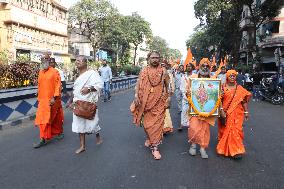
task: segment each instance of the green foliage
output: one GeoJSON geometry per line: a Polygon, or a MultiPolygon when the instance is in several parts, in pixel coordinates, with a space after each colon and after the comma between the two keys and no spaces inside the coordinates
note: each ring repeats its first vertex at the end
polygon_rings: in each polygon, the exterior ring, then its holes
{"type": "Polygon", "coordinates": [[[178,49],[171,49],[170,47],[169,52],[169,57],[174,59],[175,60],[176,60],[180,58],[181,58],[182,54],[181,53],[178,49]]]}
{"type": "MultiPolygon", "coordinates": [[[[69,9],[69,27],[76,29],[77,33],[85,36],[90,43],[95,53],[99,48],[101,48],[106,41],[112,36],[112,28],[116,23],[116,21],[119,16],[118,10],[107,0],[81,0],[69,9]]],[[[94,58],[96,57],[94,52],[94,58]]]]}
{"type": "Polygon", "coordinates": [[[8,55],[8,50],[4,49],[5,50],[1,50],[0,53],[0,64],[7,64],[9,60],[8,55]]]}
{"type": "Polygon", "coordinates": [[[168,58],[169,54],[169,48],[167,43],[166,40],[158,36],[154,36],[149,45],[150,50],[152,51],[154,50],[159,52],[162,58],[168,58]]]}
{"type": "Polygon", "coordinates": [[[8,65],[4,64],[0,64],[0,89],[12,88],[28,86],[29,85],[37,85],[37,82],[39,70],[40,67],[38,63],[22,62],[18,62],[8,65]]]}
{"type": "Polygon", "coordinates": [[[96,60],[97,61],[89,61],[87,62],[88,66],[89,67],[95,70],[98,70],[101,65],[101,63],[100,62],[96,60]]]}
{"type": "Polygon", "coordinates": [[[120,70],[120,72],[125,71],[123,72],[127,75],[139,75],[139,74],[141,70],[142,69],[138,66],[136,66],[129,64],[128,65],[124,65],[120,70]]]}
{"type": "MultiPolygon", "coordinates": [[[[233,62],[236,63],[239,55],[238,53],[240,45],[242,32],[240,30],[239,24],[241,20],[241,16],[244,4],[248,6],[251,13],[251,19],[255,25],[254,30],[255,34],[260,25],[266,21],[278,15],[281,7],[283,6],[282,0],[267,0],[262,3],[254,3],[254,0],[197,0],[194,5],[195,15],[200,21],[200,26],[196,28],[195,32],[187,41],[187,46],[193,47],[193,55],[198,58],[203,57],[210,57],[213,53],[217,53],[217,57],[223,58],[225,54],[233,56],[233,62]]],[[[254,40],[254,48],[256,48],[256,37],[254,40]]]]}
{"type": "Polygon", "coordinates": [[[144,40],[149,39],[152,37],[152,31],[150,25],[150,23],[148,22],[137,13],[135,12],[130,16],[126,16],[124,21],[127,27],[129,40],[129,44],[133,44],[134,46],[135,51],[133,59],[134,66],[136,64],[135,59],[136,61],[136,52],[139,44],[141,44],[144,40]]]}

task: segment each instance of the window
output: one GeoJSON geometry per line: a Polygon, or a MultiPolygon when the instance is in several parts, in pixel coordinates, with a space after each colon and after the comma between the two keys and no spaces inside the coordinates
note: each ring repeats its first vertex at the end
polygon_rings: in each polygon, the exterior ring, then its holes
{"type": "Polygon", "coordinates": [[[280,21],[273,21],[271,22],[270,22],[265,25],[266,27],[266,32],[269,33],[279,33],[279,31],[280,21]]]}
{"type": "Polygon", "coordinates": [[[75,49],[75,55],[79,55],[79,49],[75,49]]]}

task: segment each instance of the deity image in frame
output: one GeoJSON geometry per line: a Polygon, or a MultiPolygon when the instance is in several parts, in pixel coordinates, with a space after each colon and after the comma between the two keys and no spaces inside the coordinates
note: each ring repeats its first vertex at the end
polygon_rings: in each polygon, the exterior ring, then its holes
{"type": "MultiPolygon", "coordinates": [[[[205,114],[207,114],[211,112],[215,107],[221,94],[221,80],[219,79],[203,78],[192,78],[190,79],[191,85],[191,91],[190,98],[192,102],[192,104],[198,112],[205,114]]],[[[199,114],[193,110],[195,109],[191,106],[189,112],[190,115],[195,116],[199,114]]],[[[219,116],[219,107],[218,107],[213,114],[209,115],[212,116],[219,116]]]]}

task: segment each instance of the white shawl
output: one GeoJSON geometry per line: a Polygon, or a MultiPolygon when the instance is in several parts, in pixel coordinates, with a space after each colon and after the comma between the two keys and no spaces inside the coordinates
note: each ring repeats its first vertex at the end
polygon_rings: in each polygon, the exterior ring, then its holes
{"type": "Polygon", "coordinates": [[[102,81],[100,76],[97,71],[92,70],[88,70],[77,78],[74,83],[73,90],[74,97],[73,101],[81,100],[95,103],[97,102],[99,97],[100,91],[103,87],[103,81],[102,81]],[[88,95],[82,95],[81,93],[81,89],[84,87],[94,87],[96,90],[96,92],[92,92],[87,94],[88,95]]]}

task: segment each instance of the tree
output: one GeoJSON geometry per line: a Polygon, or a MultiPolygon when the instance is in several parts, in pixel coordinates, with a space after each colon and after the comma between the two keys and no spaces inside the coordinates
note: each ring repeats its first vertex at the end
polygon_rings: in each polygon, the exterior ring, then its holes
{"type": "Polygon", "coordinates": [[[128,39],[130,43],[134,45],[134,54],[133,63],[135,66],[136,62],[137,50],[139,45],[145,40],[149,40],[152,36],[152,31],[150,27],[150,23],[148,22],[137,13],[135,12],[130,16],[126,16],[124,21],[127,25],[126,27],[127,31],[128,39]]]}
{"type": "Polygon", "coordinates": [[[167,43],[166,40],[158,36],[154,36],[150,42],[149,47],[150,50],[153,51],[158,51],[160,53],[161,57],[165,59],[168,58],[169,52],[169,48],[167,43]]]}
{"type": "Polygon", "coordinates": [[[69,27],[72,29],[76,29],[77,34],[81,35],[87,38],[91,45],[93,49],[94,55],[94,59],[96,59],[96,53],[108,39],[112,34],[109,32],[113,31],[111,29],[116,23],[117,18],[119,17],[118,10],[107,0],[81,0],[69,9],[69,27]]]}
{"type": "MultiPolygon", "coordinates": [[[[205,56],[211,56],[216,51],[220,60],[226,54],[233,54],[235,59],[239,58],[238,57],[238,53],[241,36],[241,33],[239,28],[240,16],[242,11],[243,5],[236,0],[198,0],[194,6],[195,11],[195,15],[200,21],[200,25],[197,29],[197,34],[191,37],[197,37],[198,40],[191,40],[194,44],[202,42],[198,46],[205,49],[201,52],[199,54],[205,53],[205,56]]],[[[187,43],[190,44],[190,39],[187,43]]]]}
{"type": "Polygon", "coordinates": [[[182,56],[181,52],[177,49],[171,49],[170,47],[169,52],[169,58],[175,60],[180,59],[182,56]]]}

